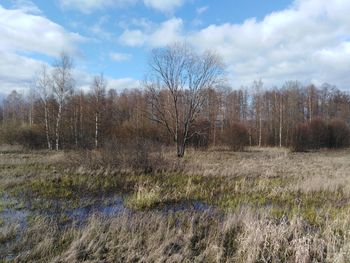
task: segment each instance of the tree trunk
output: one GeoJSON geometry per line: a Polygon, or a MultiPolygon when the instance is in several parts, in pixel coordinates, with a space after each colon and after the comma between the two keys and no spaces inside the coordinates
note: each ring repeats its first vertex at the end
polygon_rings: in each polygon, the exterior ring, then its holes
{"type": "Polygon", "coordinates": [[[99,130],[98,121],[99,123],[98,113],[96,113],[95,116],[95,148],[98,148],[98,136],[99,130]]]}
{"type": "Polygon", "coordinates": [[[56,129],[55,133],[56,139],[56,151],[60,150],[59,149],[59,132],[60,124],[62,109],[62,104],[60,104],[59,107],[57,116],[56,125],[56,129]]]}
{"type": "Polygon", "coordinates": [[[45,105],[45,128],[47,143],[48,149],[51,150],[52,148],[50,139],[49,128],[48,116],[48,112],[47,105],[45,105]]]}
{"type": "Polygon", "coordinates": [[[176,136],[176,140],[175,140],[177,148],[177,155],[180,159],[181,158],[184,156],[185,150],[186,138],[186,134],[184,133],[180,133],[179,129],[178,131],[178,134],[176,136]]]}
{"type": "Polygon", "coordinates": [[[282,95],[279,96],[281,96],[280,103],[279,124],[279,146],[282,147],[282,136],[283,120],[283,108],[282,95]]]}
{"type": "Polygon", "coordinates": [[[81,93],[79,102],[80,104],[80,109],[79,114],[80,114],[79,118],[80,124],[80,131],[79,136],[80,134],[80,141],[83,137],[83,108],[82,95],[81,93]]]}
{"type": "Polygon", "coordinates": [[[259,114],[259,139],[258,146],[261,147],[262,141],[262,122],[261,111],[259,114]]]}
{"type": "Polygon", "coordinates": [[[308,102],[309,106],[309,121],[311,124],[312,120],[312,114],[313,116],[312,107],[312,102],[311,93],[311,89],[309,92],[309,98],[308,102]]]}
{"type": "Polygon", "coordinates": [[[33,125],[33,106],[31,102],[30,106],[29,115],[29,124],[31,128],[33,125]]]}
{"type": "Polygon", "coordinates": [[[185,147],[185,143],[183,142],[178,141],[177,144],[177,156],[180,158],[184,157],[185,147]]]}
{"type": "Polygon", "coordinates": [[[213,133],[213,145],[215,148],[216,144],[216,120],[214,120],[213,133]]]}

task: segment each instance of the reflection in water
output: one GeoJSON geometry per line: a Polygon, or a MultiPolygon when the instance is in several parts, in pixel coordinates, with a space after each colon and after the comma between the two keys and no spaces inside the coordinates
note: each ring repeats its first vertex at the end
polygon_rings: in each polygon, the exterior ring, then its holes
{"type": "MultiPolygon", "coordinates": [[[[67,204],[60,200],[56,200],[52,201],[52,205],[48,206],[44,209],[34,209],[29,207],[18,209],[16,205],[12,205],[0,212],[0,218],[6,223],[18,223],[22,228],[26,228],[28,224],[28,220],[30,216],[43,216],[50,217],[59,221],[63,226],[73,224],[78,225],[84,225],[92,214],[96,214],[103,217],[112,217],[124,213],[128,213],[132,214],[134,211],[124,206],[124,197],[119,195],[112,198],[88,199],[81,199],[77,205],[73,208],[67,207],[67,204]]],[[[211,206],[199,201],[181,201],[183,202],[168,203],[157,206],[151,211],[165,214],[184,211],[195,212],[216,211],[215,207],[211,206]]],[[[14,203],[18,203],[17,199],[12,199],[7,196],[3,196],[0,198],[4,201],[14,203]]]]}

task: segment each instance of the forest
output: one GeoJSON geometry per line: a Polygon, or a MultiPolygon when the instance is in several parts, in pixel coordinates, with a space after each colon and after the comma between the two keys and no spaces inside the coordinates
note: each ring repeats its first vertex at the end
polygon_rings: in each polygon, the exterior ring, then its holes
{"type": "MultiPolygon", "coordinates": [[[[187,48],[181,45],[153,51],[150,67],[157,75],[150,81],[145,81],[133,89],[117,90],[107,89],[108,83],[102,74],[95,76],[88,91],[74,88],[73,59],[65,53],[54,63],[51,70],[45,65],[38,74],[30,91],[22,94],[14,90],[4,100],[0,107],[1,142],[11,144],[18,143],[34,149],[90,149],[103,147],[114,141],[131,141],[135,139],[168,146],[175,143],[202,149],[223,145],[229,146],[233,149],[240,149],[244,146],[257,146],[288,147],[297,150],[346,147],[349,143],[350,103],[350,96],[348,92],[342,91],[329,84],[324,84],[318,87],[312,84],[306,86],[296,81],[287,81],[282,87],[265,87],[261,80],[252,81],[251,87],[233,88],[219,80],[221,68],[220,62],[205,62],[212,71],[210,77],[198,87],[180,86],[172,87],[168,81],[176,83],[182,81],[186,82],[186,76],[164,75],[153,66],[158,62],[159,69],[174,73],[181,71],[185,72],[186,68],[180,68],[181,59],[189,57],[187,48]],[[162,53],[175,53],[174,58],[162,53]],[[190,108],[195,100],[195,109],[190,108]]],[[[201,78],[208,73],[204,72],[193,72],[190,77],[201,78]]]]}
{"type": "Polygon", "coordinates": [[[0,110],[0,262],[240,262],[244,263],[279,262],[350,262],[350,154],[349,150],[350,94],[331,85],[304,85],[297,81],[288,81],[280,87],[266,87],[261,79],[253,81],[251,86],[238,88],[229,86],[225,80],[225,67],[220,57],[212,52],[198,53],[182,43],[153,50],[150,55],[148,75],[138,88],[121,90],[109,89],[107,78],[102,74],[96,75],[86,91],[75,86],[73,57],[64,53],[50,66],[44,65],[37,74],[31,89],[26,94],[13,90],[4,100],[0,110]]]}

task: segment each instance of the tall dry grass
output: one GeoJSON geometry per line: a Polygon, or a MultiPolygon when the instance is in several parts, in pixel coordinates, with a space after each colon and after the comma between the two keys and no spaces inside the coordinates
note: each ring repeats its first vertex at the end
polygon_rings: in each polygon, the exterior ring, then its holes
{"type": "MultiPolygon", "coordinates": [[[[136,205],[144,208],[166,196],[190,199],[196,196],[211,196],[200,192],[210,192],[223,195],[220,189],[232,189],[232,199],[237,195],[248,196],[262,193],[268,197],[284,200],[298,196],[306,200],[291,200],[314,212],[309,218],[316,218],[314,222],[302,217],[302,213],[297,211],[291,216],[274,216],[271,207],[254,207],[247,203],[228,211],[219,210],[202,212],[184,211],[176,213],[166,213],[156,210],[125,212],[111,218],[93,214],[86,225],[75,225],[63,226],[51,217],[36,217],[29,220],[27,227],[23,228],[18,222],[0,222],[0,261],[23,262],[249,262],[350,262],[350,153],[348,149],[337,151],[332,150],[306,153],[293,153],[283,148],[251,148],[242,153],[234,153],[224,149],[211,149],[207,151],[196,151],[191,148],[181,162],[164,148],[162,157],[168,166],[159,170],[163,173],[168,173],[177,177],[162,184],[161,177],[151,181],[153,174],[142,175],[140,181],[131,197],[136,205]],[[209,179],[216,183],[207,184],[216,189],[198,189],[201,178],[209,179]],[[318,201],[317,198],[332,198],[320,215],[324,200],[318,201]],[[179,185],[185,189],[161,189],[165,186],[170,187],[179,185]],[[193,180],[189,175],[196,175],[193,180]],[[336,206],[332,210],[330,204],[336,206]],[[184,183],[176,182],[183,179],[184,183]]],[[[90,183],[114,175],[113,167],[101,167],[93,171],[78,162],[72,164],[72,156],[81,161],[79,153],[7,152],[0,155],[0,163],[2,170],[0,174],[1,190],[5,192],[13,185],[20,185],[38,178],[42,181],[55,179],[55,184],[65,175],[66,163],[70,173],[73,169],[83,171],[78,174],[81,181],[86,173],[90,183]],[[63,163],[63,169],[58,169],[63,163]]]]}
{"type": "MultiPolygon", "coordinates": [[[[0,250],[1,254],[0,259],[18,262],[166,262],[240,262],[244,263],[267,262],[350,262],[350,240],[349,235],[350,217],[347,213],[342,215],[336,220],[330,222],[324,230],[314,229],[299,217],[283,221],[276,221],[263,214],[257,214],[249,210],[242,210],[235,213],[226,214],[217,217],[208,212],[202,213],[165,214],[147,212],[130,214],[126,213],[120,214],[114,218],[108,219],[95,215],[91,217],[88,224],[82,228],[71,227],[63,229],[52,221],[48,219],[36,218],[22,234],[18,229],[12,230],[22,238],[2,245],[0,250]]],[[[3,227],[1,233],[5,233],[3,227]]]]}

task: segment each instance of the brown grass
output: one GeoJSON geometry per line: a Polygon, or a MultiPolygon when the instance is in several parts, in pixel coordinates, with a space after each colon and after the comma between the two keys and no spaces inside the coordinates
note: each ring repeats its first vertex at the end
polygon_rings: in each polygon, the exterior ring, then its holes
{"type": "Polygon", "coordinates": [[[163,174],[127,174],[127,168],[121,176],[119,169],[102,167],[92,171],[78,163],[75,168],[70,159],[74,156],[79,159],[78,153],[18,152],[7,151],[0,155],[0,194],[17,188],[25,190],[22,186],[35,185],[43,194],[46,188],[63,196],[70,191],[60,188],[75,182],[74,178],[90,191],[94,191],[94,182],[110,189],[109,185],[133,185],[128,201],[135,211],[121,213],[112,218],[106,218],[97,214],[91,216],[88,223],[82,226],[69,225],[64,227],[54,218],[45,216],[31,218],[25,229],[17,222],[8,222],[0,217],[0,261],[33,262],[243,262],[350,262],[350,150],[293,153],[283,148],[251,148],[242,153],[234,153],[224,149],[211,149],[207,151],[189,150],[184,160],[178,161],[171,152],[164,150],[164,158],[169,167],[163,174]],[[190,200],[195,199],[225,205],[234,203],[234,209],[219,209],[202,212],[186,211],[165,213],[158,210],[151,210],[153,204],[173,200],[190,200]],[[69,177],[73,170],[77,173],[69,177]]]}

